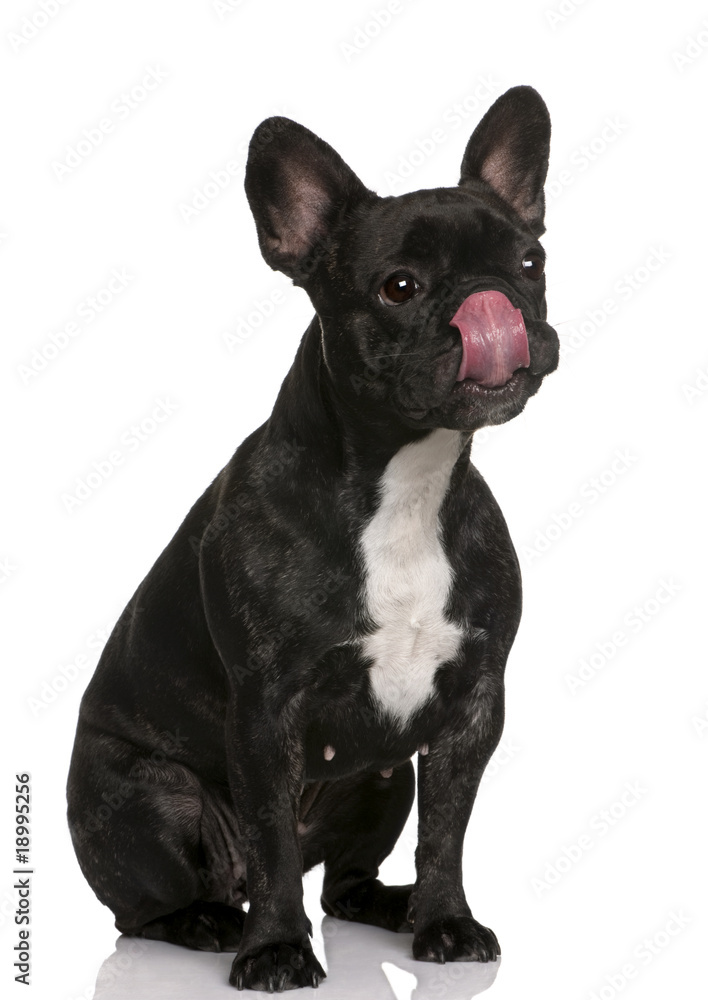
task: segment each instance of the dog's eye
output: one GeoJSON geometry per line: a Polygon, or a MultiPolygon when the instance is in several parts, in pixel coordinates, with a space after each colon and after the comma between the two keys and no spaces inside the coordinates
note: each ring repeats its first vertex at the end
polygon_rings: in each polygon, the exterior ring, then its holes
{"type": "Polygon", "coordinates": [[[386,279],[379,292],[379,296],[384,303],[388,305],[397,305],[409,300],[414,296],[419,289],[419,285],[411,275],[404,273],[397,273],[386,279]]]}
{"type": "Polygon", "coordinates": [[[531,251],[525,255],[522,261],[522,273],[527,277],[535,281],[540,280],[544,272],[544,259],[542,255],[536,251],[531,251]]]}

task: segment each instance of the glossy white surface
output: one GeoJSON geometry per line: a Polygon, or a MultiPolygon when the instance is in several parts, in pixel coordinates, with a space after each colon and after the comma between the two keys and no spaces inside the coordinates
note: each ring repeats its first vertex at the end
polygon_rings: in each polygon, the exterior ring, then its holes
{"type": "MultiPolygon", "coordinates": [[[[448,1000],[464,1000],[479,995],[493,983],[500,964],[454,963],[443,966],[414,961],[410,953],[411,935],[399,935],[366,926],[343,923],[325,916],[320,929],[320,941],[316,943],[316,951],[328,974],[317,990],[307,988],[289,995],[335,1000],[421,1000],[443,996],[448,1000]]],[[[233,955],[198,953],[159,942],[139,941],[121,936],[117,939],[115,951],[105,959],[97,977],[94,1000],[225,1000],[241,995],[246,998],[272,996],[262,991],[245,991],[240,994],[227,984],[233,955]]]]}

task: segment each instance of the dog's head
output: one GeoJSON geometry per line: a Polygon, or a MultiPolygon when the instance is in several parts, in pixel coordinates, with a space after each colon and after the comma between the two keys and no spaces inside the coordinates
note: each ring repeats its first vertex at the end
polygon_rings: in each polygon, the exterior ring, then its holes
{"type": "Polygon", "coordinates": [[[514,87],[498,99],[475,129],[464,154],[459,185],[382,198],[368,190],[334,150],[306,128],[284,117],[269,118],[258,127],[250,144],[245,188],[256,223],[260,247],[266,262],[306,289],[321,320],[323,359],[335,393],[347,407],[420,429],[440,427],[469,430],[515,417],[558,361],[558,337],[546,320],[544,252],[537,238],[544,232],[544,183],[548,167],[550,119],[544,102],[532,87],[514,87]]]}

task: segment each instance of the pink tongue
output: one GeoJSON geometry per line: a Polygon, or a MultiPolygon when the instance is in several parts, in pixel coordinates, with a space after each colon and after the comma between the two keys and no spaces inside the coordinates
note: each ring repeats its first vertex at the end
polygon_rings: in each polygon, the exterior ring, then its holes
{"type": "Polygon", "coordinates": [[[527,334],[521,311],[514,308],[509,299],[501,292],[488,290],[472,294],[465,299],[449,323],[459,329],[462,337],[463,353],[457,381],[471,379],[486,387],[498,387],[504,385],[518,368],[528,367],[530,363],[527,334]]]}

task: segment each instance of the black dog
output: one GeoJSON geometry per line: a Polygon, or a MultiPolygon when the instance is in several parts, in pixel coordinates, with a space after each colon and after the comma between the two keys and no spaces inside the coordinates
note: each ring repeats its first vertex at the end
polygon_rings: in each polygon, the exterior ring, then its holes
{"type": "Polygon", "coordinates": [[[316,310],[268,421],[247,439],[194,507],[121,615],[83,699],[68,784],[69,823],[80,866],[99,899],[113,910],[120,932],[206,950],[237,950],[230,981],[239,988],[279,990],[317,984],[325,975],[310,946],[311,925],[303,909],[302,872],[324,862],[322,908],[330,915],[412,933],[413,955],[423,961],[496,960],[497,937],[473,918],[462,887],[462,844],[480,778],[502,732],[504,666],[520,619],[520,570],[501,511],[469,458],[473,430],[515,417],[558,361],[558,339],[546,321],[544,253],[540,245],[551,124],[545,105],[533,88],[516,87],[497,100],[476,129],[465,152],[459,185],[382,199],[368,191],[332,148],[300,125],[283,118],[268,119],[253,134],[245,186],[265,261],[306,289],[316,310]],[[412,755],[418,753],[419,837],[415,885],[385,886],[376,877],[406,821],[415,794],[412,755]]]}

